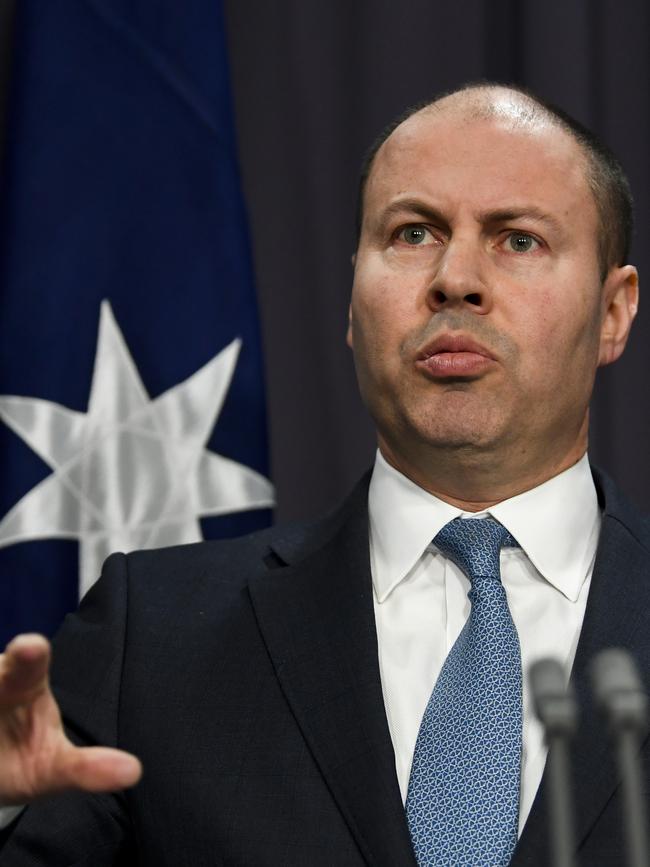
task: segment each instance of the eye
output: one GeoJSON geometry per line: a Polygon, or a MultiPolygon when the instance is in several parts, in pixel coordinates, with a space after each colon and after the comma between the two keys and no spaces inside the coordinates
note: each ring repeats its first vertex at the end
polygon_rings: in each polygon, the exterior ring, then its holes
{"type": "Polygon", "coordinates": [[[403,241],[410,246],[419,246],[432,242],[432,237],[430,231],[425,227],[418,225],[412,225],[404,227],[400,230],[397,236],[398,239],[403,241]]]}
{"type": "Polygon", "coordinates": [[[538,248],[541,244],[534,237],[524,232],[513,232],[508,235],[506,242],[507,247],[514,252],[519,253],[526,253],[538,248]]]}

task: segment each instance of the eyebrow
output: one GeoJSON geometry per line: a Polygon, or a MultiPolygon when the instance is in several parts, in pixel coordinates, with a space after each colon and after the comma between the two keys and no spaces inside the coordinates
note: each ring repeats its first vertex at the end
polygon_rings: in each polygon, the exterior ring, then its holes
{"type": "Polygon", "coordinates": [[[524,206],[520,207],[496,210],[483,213],[479,217],[480,222],[485,225],[493,223],[500,223],[525,219],[535,222],[543,223],[558,232],[562,232],[562,226],[558,219],[534,206],[524,206]]]}
{"type": "Polygon", "coordinates": [[[398,199],[392,202],[383,210],[378,219],[378,223],[383,227],[393,216],[401,213],[408,212],[428,220],[447,225],[447,221],[439,210],[426,204],[421,200],[413,198],[406,198],[404,199],[398,199]]]}
{"type": "MultiPolygon", "coordinates": [[[[546,225],[556,232],[562,232],[562,225],[558,219],[535,206],[522,205],[522,206],[499,209],[482,212],[478,214],[478,221],[483,225],[488,225],[525,219],[546,225]]],[[[417,198],[406,198],[396,200],[390,203],[380,215],[378,222],[383,227],[394,215],[407,212],[428,220],[447,226],[448,221],[439,209],[429,205],[417,198]]]]}

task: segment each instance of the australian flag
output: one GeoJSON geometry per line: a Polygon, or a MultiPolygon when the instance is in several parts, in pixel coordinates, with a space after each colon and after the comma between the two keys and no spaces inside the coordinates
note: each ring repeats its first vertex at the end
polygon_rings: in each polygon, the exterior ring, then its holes
{"type": "Polygon", "coordinates": [[[268,475],[263,372],[247,226],[239,179],[221,0],[20,0],[17,6],[0,199],[0,642],[29,629],[51,634],[99,573],[103,558],[111,551],[189,542],[207,536],[234,535],[268,523],[273,494],[268,475]]]}

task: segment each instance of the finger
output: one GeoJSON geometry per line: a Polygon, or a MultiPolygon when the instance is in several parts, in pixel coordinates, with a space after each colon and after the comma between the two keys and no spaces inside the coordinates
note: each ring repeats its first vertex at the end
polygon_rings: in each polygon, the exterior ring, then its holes
{"type": "Polygon", "coordinates": [[[142,766],[139,760],[131,754],[121,750],[104,747],[76,747],[70,746],[63,754],[54,771],[53,788],[61,789],[74,788],[93,792],[114,791],[134,786],[142,776],[142,766]]]}
{"type": "Polygon", "coordinates": [[[50,644],[43,636],[36,634],[24,634],[16,637],[7,645],[5,653],[0,656],[0,688],[7,697],[20,695],[41,688],[45,685],[50,659],[50,644]]]}

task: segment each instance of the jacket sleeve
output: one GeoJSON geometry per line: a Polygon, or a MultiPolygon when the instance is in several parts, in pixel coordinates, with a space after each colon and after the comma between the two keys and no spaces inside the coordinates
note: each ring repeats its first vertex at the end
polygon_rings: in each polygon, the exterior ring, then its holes
{"type": "MultiPolygon", "coordinates": [[[[127,557],[118,553],[106,561],[101,578],[85,597],[76,613],[67,617],[54,642],[52,673],[53,690],[58,700],[69,737],[77,743],[87,745],[125,746],[120,741],[120,691],[123,665],[127,611],[127,557]]],[[[82,867],[107,867],[118,864],[122,867],[135,863],[134,835],[129,818],[129,793],[97,794],[68,792],[46,797],[30,805],[0,837],[0,867],[82,867]]]]}

